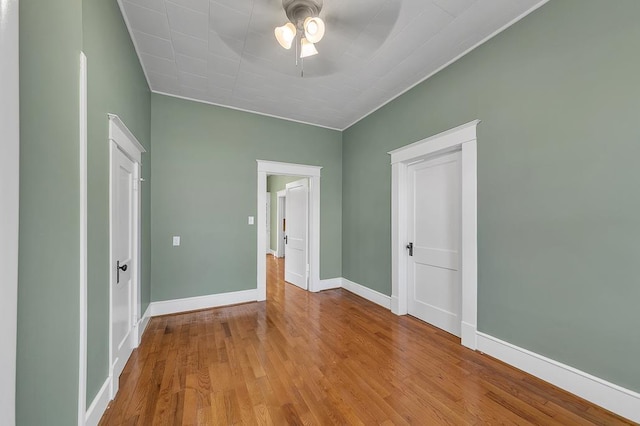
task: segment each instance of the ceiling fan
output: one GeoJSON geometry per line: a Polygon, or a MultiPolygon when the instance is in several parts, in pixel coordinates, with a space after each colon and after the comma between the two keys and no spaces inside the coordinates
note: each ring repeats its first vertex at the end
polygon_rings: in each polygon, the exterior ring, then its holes
{"type": "Polygon", "coordinates": [[[365,66],[367,61],[386,40],[398,18],[402,0],[224,0],[239,5],[252,12],[241,15],[220,2],[211,2],[214,30],[220,41],[239,56],[246,65],[255,64],[254,74],[260,73],[264,70],[290,76],[294,75],[314,78],[329,76],[354,67],[365,66]],[[282,62],[282,58],[291,58],[291,54],[295,55],[295,67],[282,62]]]}
{"type": "Polygon", "coordinates": [[[323,6],[323,0],[283,0],[283,5],[289,22],[282,26],[276,27],[274,31],[276,39],[283,48],[290,49],[294,41],[299,41],[301,47],[300,52],[300,58],[312,56],[318,53],[315,44],[319,42],[323,38],[325,31],[325,22],[318,16],[323,6]]]}
{"type": "MultiPolygon", "coordinates": [[[[291,49],[294,44],[296,48],[296,65],[298,62],[298,57],[302,60],[308,57],[313,56],[318,54],[315,44],[321,41],[325,33],[325,23],[319,16],[323,6],[323,0],[283,0],[282,4],[289,22],[281,26],[275,28],[274,32],[276,39],[281,46],[287,50],[291,49]]],[[[304,76],[304,68],[300,74],[304,76]]]]}

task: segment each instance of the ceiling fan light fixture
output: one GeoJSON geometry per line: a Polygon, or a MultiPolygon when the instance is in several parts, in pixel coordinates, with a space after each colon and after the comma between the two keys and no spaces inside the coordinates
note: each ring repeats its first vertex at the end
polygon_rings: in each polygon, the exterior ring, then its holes
{"type": "Polygon", "coordinates": [[[321,18],[317,17],[308,17],[305,19],[303,27],[305,32],[305,36],[308,41],[312,43],[316,43],[320,41],[323,37],[325,33],[325,26],[324,22],[321,18]]]}
{"type": "Polygon", "coordinates": [[[300,58],[304,58],[312,56],[318,54],[318,52],[314,44],[306,39],[307,38],[302,38],[301,41],[301,45],[300,58]]]}
{"type": "Polygon", "coordinates": [[[286,49],[290,49],[295,38],[297,32],[295,26],[290,22],[280,27],[276,27],[274,31],[276,39],[281,46],[286,49]]]}

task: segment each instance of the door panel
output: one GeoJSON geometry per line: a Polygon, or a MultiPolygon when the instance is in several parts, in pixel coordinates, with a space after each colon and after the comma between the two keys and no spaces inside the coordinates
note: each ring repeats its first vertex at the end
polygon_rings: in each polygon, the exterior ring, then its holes
{"type": "Polygon", "coordinates": [[[308,240],[308,179],[304,179],[286,184],[286,232],[285,255],[285,280],[302,288],[307,289],[308,240]]]}
{"type": "Polygon", "coordinates": [[[461,290],[459,248],[460,244],[461,202],[461,174],[459,153],[453,153],[409,167],[409,194],[408,241],[413,243],[413,256],[409,256],[408,280],[409,288],[408,310],[410,314],[458,336],[460,335],[461,290]]]}
{"type": "MultiPolygon", "coordinates": [[[[134,205],[137,201],[134,189],[134,180],[136,176],[136,164],[118,149],[114,147],[112,161],[112,246],[113,276],[111,286],[111,320],[112,334],[111,338],[112,362],[111,366],[113,377],[116,382],[135,345],[133,341],[134,313],[134,265],[132,261],[134,254],[134,205]]],[[[117,390],[117,382],[115,386],[114,395],[117,390]]]]}

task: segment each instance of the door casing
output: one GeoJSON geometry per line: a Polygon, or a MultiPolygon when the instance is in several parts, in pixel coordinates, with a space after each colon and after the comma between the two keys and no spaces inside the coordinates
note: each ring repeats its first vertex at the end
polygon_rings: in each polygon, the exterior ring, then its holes
{"type": "Polygon", "coordinates": [[[266,301],[266,257],[263,249],[265,245],[266,233],[266,213],[263,207],[266,203],[267,181],[267,175],[281,175],[305,177],[309,178],[309,195],[310,199],[309,214],[309,291],[316,292],[321,291],[320,282],[320,188],[321,166],[314,166],[261,160],[257,160],[257,166],[257,277],[257,301],[266,301]]]}
{"type": "Polygon", "coordinates": [[[2,129],[2,142],[0,142],[0,206],[0,268],[2,272],[0,287],[0,339],[3,345],[0,355],[0,412],[4,424],[15,424],[17,323],[18,285],[18,265],[20,184],[20,128],[19,105],[20,101],[19,84],[20,75],[19,68],[19,7],[18,0],[1,1],[0,24],[0,92],[0,129],[2,129]]]}
{"type": "Polygon", "coordinates": [[[408,259],[407,246],[408,167],[417,162],[452,151],[461,151],[461,174],[462,198],[461,243],[460,247],[462,291],[462,320],[461,325],[462,345],[475,350],[477,346],[477,132],[478,119],[465,124],[390,152],[392,169],[392,216],[391,220],[392,234],[392,282],[391,311],[397,315],[406,315],[408,311],[408,286],[407,277],[408,259]]]}
{"type": "Polygon", "coordinates": [[[114,361],[113,356],[113,320],[112,303],[113,299],[112,290],[116,272],[115,267],[116,261],[113,257],[114,238],[113,233],[113,217],[112,210],[114,196],[113,179],[111,167],[115,150],[120,150],[135,163],[134,178],[134,193],[135,199],[133,205],[133,233],[134,237],[133,248],[133,256],[131,262],[131,274],[134,291],[132,292],[133,318],[134,322],[132,334],[134,348],[138,346],[141,336],[139,304],[140,298],[140,242],[141,238],[140,213],[141,196],[140,183],[142,153],[147,152],[144,148],[117,115],[109,114],[109,144],[110,154],[109,201],[109,263],[110,267],[109,286],[109,372],[110,398],[114,398],[118,390],[118,377],[114,377],[113,365],[114,361]]]}

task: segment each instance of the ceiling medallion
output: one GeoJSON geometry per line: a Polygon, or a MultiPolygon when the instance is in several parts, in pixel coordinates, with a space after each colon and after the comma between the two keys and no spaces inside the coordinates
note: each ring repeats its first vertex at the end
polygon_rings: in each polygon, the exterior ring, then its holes
{"type": "Polygon", "coordinates": [[[274,32],[276,39],[281,46],[286,49],[290,49],[294,44],[296,48],[296,66],[300,63],[301,69],[301,76],[304,76],[303,59],[318,54],[315,44],[321,41],[325,33],[325,22],[319,17],[323,4],[323,0],[283,0],[282,4],[289,22],[279,27],[275,28],[274,32]]]}

